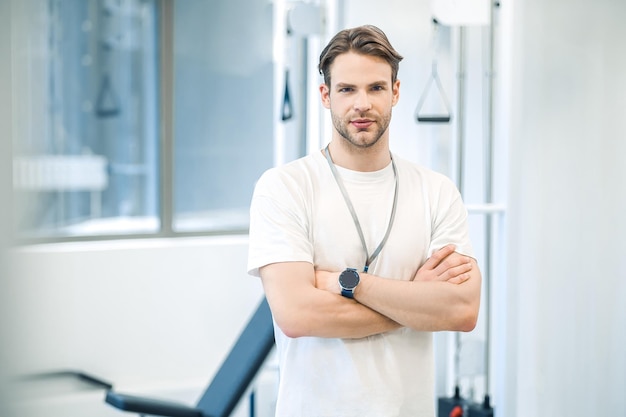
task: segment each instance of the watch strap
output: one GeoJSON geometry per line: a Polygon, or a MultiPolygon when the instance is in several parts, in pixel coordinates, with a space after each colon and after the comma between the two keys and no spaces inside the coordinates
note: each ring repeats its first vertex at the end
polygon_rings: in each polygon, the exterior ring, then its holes
{"type": "Polygon", "coordinates": [[[341,291],[341,295],[348,298],[354,298],[354,289],[349,290],[344,288],[342,288],[341,291]]]}

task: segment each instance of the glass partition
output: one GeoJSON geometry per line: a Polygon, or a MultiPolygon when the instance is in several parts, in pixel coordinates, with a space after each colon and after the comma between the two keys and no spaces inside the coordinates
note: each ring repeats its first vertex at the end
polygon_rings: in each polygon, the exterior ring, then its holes
{"type": "Polygon", "coordinates": [[[255,181],[263,171],[273,165],[275,119],[272,99],[274,86],[272,6],[270,2],[259,0],[187,0],[175,2],[174,39],[174,138],[174,231],[247,230],[249,205],[255,181]]]}
{"type": "Polygon", "coordinates": [[[158,99],[158,20],[156,2],[141,0],[109,1],[58,0],[13,2],[14,76],[14,182],[17,227],[22,237],[93,235],[158,231],[160,225],[158,217],[158,99]]]}

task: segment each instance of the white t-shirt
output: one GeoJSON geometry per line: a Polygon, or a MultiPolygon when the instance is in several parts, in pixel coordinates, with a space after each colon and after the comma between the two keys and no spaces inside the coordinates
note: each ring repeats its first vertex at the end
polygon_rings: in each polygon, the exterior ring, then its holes
{"type": "MultiPolygon", "coordinates": [[[[276,417],[393,417],[434,416],[434,363],[431,333],[404,328],[360,339],[319,338],[315,337],[289,338],[275,325],[275,330],[280,377],[276,417]]],[[[250,274],[258,276],[260,267],[271,263],[302,260],[324,270],[340,271],[350,266],[362,271],[367,257],[364,251],[353,219],[323,153],[317,152],[286,165],[268,170],[258,181],[252,201],[248,269],[250,274]]],[[[473,256],[467,225],[467,213],[457,189],[447,177],[393,156],[397,167],[399,186],[396,216],[387,242],[368,270],[376,276],[408,280],[434,251],[450,243],[455,243],[458,252],[473,256]]],[[[364,234],[369,254],[378,246],[386,231],[391,212],[394,190],[394,174],[390,163],[385,169],[373,172],[357,172],[337,167],[354,207],[364,234]]]]}

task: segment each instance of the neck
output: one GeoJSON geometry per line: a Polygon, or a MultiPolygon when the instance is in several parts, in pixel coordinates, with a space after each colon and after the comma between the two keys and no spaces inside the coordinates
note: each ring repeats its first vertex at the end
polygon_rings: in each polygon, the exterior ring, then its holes
{"type": "Polygon", "coordinates": [[[373,146],[365,148],[361,148],[345,143],[345,140],[341,140],[333,139],[328,146],[334,164],[341,167],[355,171],[368,172],[377,171],[386,167],[391,161],[391,156],[387,142],[381,141],[373,146]]]}

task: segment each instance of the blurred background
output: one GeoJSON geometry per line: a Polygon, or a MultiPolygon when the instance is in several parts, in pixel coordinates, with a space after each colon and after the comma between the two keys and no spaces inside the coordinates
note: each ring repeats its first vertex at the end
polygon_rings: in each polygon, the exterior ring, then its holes
{"type": "MultiPolygon", "coordinates": [[[[482,403],[487,395],[497,415],[513,417],[620,415],[626,407],[626,354],[626,273],[623,266],[626,230],[626,61],[626,2],[613,0],[583,1],[325,0],[0,0],[0,399],[0,416],[123,416],[103,401],[103,388],[74,380],[74,371],[92,375],[124,391],[194,404],[209,382],[263,295],[260,282],[246,274],[248,211],[254,183],[264,170],[321,149],[330,139],[331,123],[319,102],[317,62],[321,49],[338,30],[363,24],[378,25],[405,59],[400,64],[401,96],[391,123],[391,149],[398,155],[441,172],[455,180],[469,209],[473,241],[485,279],[479,325],[471,334],[436,333],[437,396],[450,397],[456,386],[468,401],[482,403]]],[[[253,385],[256,406],[243,399],[235,415],[271,416],[275,397],[276,368],[271,356],[253,385]]]]}

